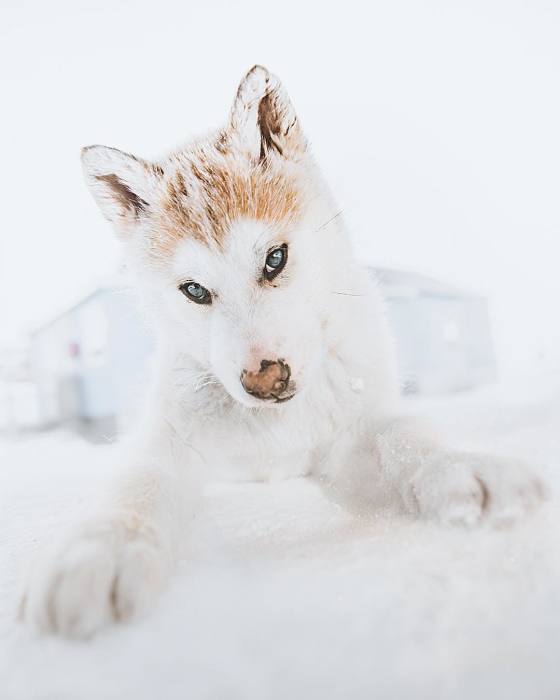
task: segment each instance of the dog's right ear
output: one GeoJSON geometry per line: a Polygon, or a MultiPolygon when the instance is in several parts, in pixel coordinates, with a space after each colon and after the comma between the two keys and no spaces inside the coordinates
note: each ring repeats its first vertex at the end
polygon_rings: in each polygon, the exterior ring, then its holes
{"type": "Polygon", "coordinates": [[[163,173],[160,167],[113,148],[97,145],[84,148],[81,155],[86,182],[104,216],[119,229],[126,229],[148,215],[155,192],[163,173]]]}

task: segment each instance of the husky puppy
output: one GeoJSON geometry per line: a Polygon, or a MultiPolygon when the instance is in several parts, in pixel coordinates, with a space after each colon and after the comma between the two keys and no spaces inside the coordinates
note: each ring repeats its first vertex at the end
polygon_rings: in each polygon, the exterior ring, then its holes
{"type": "Polygon", "coordinates": [[[300,476],[316,478],[336,496],[354,495],[363,508],[382,485],[398,494],[406,510],[419,516],[459,525],[508,521],[535,507],[543,496],[543,484],[522,465],[490,456],[452,451],[440,445],[425,427],[399,413],[398,382],[393,345],[379,294],[355,259],[338,209],[311,155],[296,114],[280,81],[262,66],[254,66],[241,81],[226,126],[155,163],[103,146],[86,147],[81,153],[86,181],[103,214],[114,226],[158,337],[156,367],[144,417],[124,452],[114,490],[93,517],[47,552],[36,566],[24,596],[23,613],[38,629],[71,637],[87,637],[109,623],[126,620],[148,609],[165,583],[200,497],[202,480],[219,469],[258,480],[300,476]]]}

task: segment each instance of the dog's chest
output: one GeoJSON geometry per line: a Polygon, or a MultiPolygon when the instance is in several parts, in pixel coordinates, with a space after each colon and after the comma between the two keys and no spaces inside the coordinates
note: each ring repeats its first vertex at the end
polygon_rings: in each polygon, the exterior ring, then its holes
{"type": "Polygon", "coordinates": [[[261,413],[250,414],[245,411],[240,415],[232,414],[211,420],[198,428],[193,436],[193,444],[203,457],[208,469],[222,478],[237,480],[272,481],[308,475],[314,467],[314,457],[319,447],[323,449],[333,440],[333,431],[321,415],[304,412],[296,412],[292,415],[269,410],[261,413]]]}
{"type": "Polygon", "coordinates": [[[296,432],[260,424],[248,424],[231,422],[214,422],[200,431],[195,447],[200,451],[209,470],[221,479],[241,481],[273,481],[306,475],[311,467],[313,447],[312,442],[296,432]]]}
{"type": "Polygon", "coordinates": [[[220,478],[238,481],[273,482],[304,476],[309,473],[311,462],[311,451],[306,450],[296,451],[291,450],[283,454],[251,453],[244,454],[242,453],[229,455],[226,462],[220,463],[220,458],[217,454],[214,463],[218,468],[220,478]]]}

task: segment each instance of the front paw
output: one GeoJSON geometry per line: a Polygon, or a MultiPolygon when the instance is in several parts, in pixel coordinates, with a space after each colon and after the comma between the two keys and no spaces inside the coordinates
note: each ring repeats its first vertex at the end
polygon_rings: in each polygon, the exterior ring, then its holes
{"type": "Polygon", "coordinates": [[[62,542],[39,559],[36,564],[22,600],[21,616],[40,631],[75,638],[87,638],[106,625],[131,619],[150,608],[164,584],[169,568],[169,559],[157,538],[153,530],[132,525],[119,518],[87,524],[78,533],[62,542]]]}
{"type": "Polygon", "coordinates": [[[485,520],[498,524],[510,523],[534,509],[548,496],[545,484],[522,462],[484,455],[464,453],[443,452],[428,456],[411,481],[408,499],[421,515],[444,523],[471,526],[485,520]]]}

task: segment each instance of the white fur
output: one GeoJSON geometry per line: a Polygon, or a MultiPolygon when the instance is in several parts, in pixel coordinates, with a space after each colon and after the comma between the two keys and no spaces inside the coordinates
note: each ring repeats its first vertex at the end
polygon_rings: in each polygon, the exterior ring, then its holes
{"type": "MultiPolygon", "coordinates": [[[[43,559],[31,579],[26,596],[25,615],[42,630],[73,636],[88,636],[110,621],[127,619],[149,608],[169,573],[198,501],[201,479],[224,477],[267,480],[297,476],[315,477],[331,488],[332,496],[355,494],[354,503],[372,503],[381,482],[398,492],[407,510],[445,522],[474,525],[484,517],[497,522],[508,520],[535,506],[542,496],[542,485],[525,467],[492,457],[459,453],[442,448],[427,430],[399,416],[398,384],[392,340],[378,292],[354,260],[346,232],[329,193],[306,149],[303,154],[268,154],[275,167],[294,170],[304,193],[305,207],[298,222],[286,231],[262,221],[241,219],[232,223],[223,246],[209,245],[185,235],[164,265],[148,263],[149,216],[123,211],[96,174],[114,173],[154,208],[163,185],[141,163],[112,150],[95,147],[84,154],[86,176],[102,209],[121,233],[131,265],[159,337],[156,369],[145,417],[130,445],[119,487],[95,517],[43,559]],[[284,358],[291,368],[298,394],[288,403],[271,404],[248,395],[239,381],[242,369],[258,368],[261,359],[284,358]],[[276,288],[256,284],[270,247],[289,242],[288,265],[276,288]],[[176,288],[185,280],[195,280],[214,293],[213,305],[203,307],[187,300],[176,288]]],[[[242,161],[259,156],[260,138],[256,124],[258,100],[271,88],[288,123],[296,117],[279,82],[263,69],[254,69],[242,85],[231,116],[232,143],[242,161]]],[[[164,169],[176,161],[164,161],[164,169]]]]}

